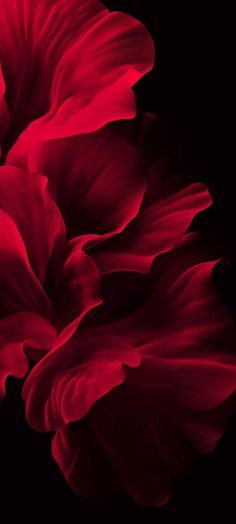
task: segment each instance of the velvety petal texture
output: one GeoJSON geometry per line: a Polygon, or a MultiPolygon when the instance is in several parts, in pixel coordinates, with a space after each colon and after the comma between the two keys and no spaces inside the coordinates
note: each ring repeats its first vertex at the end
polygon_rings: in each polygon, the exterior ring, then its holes
{"type": "Polygon", "coordinates": [[[145,198],[140,211],[132,222],[118,238],[114,238],[109,241],[103,249],[97,249],[94,253],[94,257],[101,273],[104,274],[111,273],[115,271],[136,271],[141,273],[145,273],[149,271],[155,257],[167,251],[176,245],[190,225],[196,213],[207,208],[211,203],[211,198],[205,186],[201,184],[193,184],[182,188],[174,194],[169,186],[165,187],[165,173],[159,171],[157,166],[155,173],[156,177],[159,181],[158,191],[156,199],[151,201],[145,198]]]}
{"type": "Polygon", "coordinates": [[[86,326],[70,348],[54,351],[37,365],[26,380],[23,391],[27,404],[27,415],[29,423],[40,430],[57,430],[53,443],[53,454],[73,489],[82,495],[90,496],[101,493],[101,470],[104,472],[102,484],[107,486],[112,478],[112,487],[120,482],[138,502],[146,504],[163,504],[169,497],[172,479],[190,465],[199,453],[209,452],[222,434],[231,405],[230,400],[235,391],[236,368],[235,339],[235,327],[218,298],[212,280],[212,270],[215,265],[214,254],[208,240],[204,241],[194,234],[189,234],[177,248],[157,259],[151,275],[151,288],[144,304],[130,316],[120,321],[95,328],[86,326]],[[124,347],[126,359],[130,358],[128,347],[134,347],[131,354],[138,355],[131,366],[128,360],[122,362],[127,364],[125,380],[116,382],[112,373],[113,358],[117,359],[120,353],[112,343],[113,337],[118,336],[127,341],[124,347]],[[88,388],[81,381],[81,368],[72,363],[71,359],[81,358],[82,369],[84,355],[90,355],[86,359],[87,385],[92,380],[93,386],[88,388]],[[99,447],[98,462],[94,464],[88,460],[88,450],[91,442],[95,442],[95,448],[99,447]],[[105,333],[109,344],[112,368],[108,356],[102,358],[106,351],[105,333]],[[37,391],[45,391],[45,397],[39,396],[37,391]],[[107,385],[107,372],[109,368],[109,385],[107,385]],[[89,347],[83,348],[83,339],[89,347]],[[79,422],[91,409],[89,415],[79,422]],[[227,352],[222,351],[222,347],[227,347],[227,352]]]}
{"type": "Polygon", "coordinates": [[[5,395],[5,386],[6,378],[10,375],[19,378],[23,378],[28,369],[28,360],[25,353],[27,346],[34,350],[35,357],[37,360],[37,352],[43,350],[44,353],[51,348],[56,335],[55,330],[43,318],[36,314],[29,312],[15,314],[0,321],[0,399],[5,395]]]}
{"type": "Polygon", "coordinates": [[[109,126],[98,132],[61,140],[44,141],[32,147],[26,168],[33,172],[45,174],[48,178],[48,186],[51,196],[55,199],[67,225],[67,231],[70,236],[84,235],[84,242],[99,240],[100,237],[105,238],[123,230],[137,214],[141,205],[146,190],[147,182],[140,155],[137,149],[126,141],[118,136],[109,126]]]}
{"type": "Polygon", "coordinates": [[[23,239],[32,268],[40,281],[44,283],[49,262],[52,257],[59,257],[59,253],[64,249],[66,241],[66,235],[64,223],[59,211],[52,200],[49,196],[47,190],[47,178],[43,176],[39,175],[32,177],[31,174],[20,169],[10,166],[5,166],[0,168],[0,208],[11,216],[18,228],[23,239]]]}
{"type": "Polygon", "coordinates": [[[49,311],[49,302],[48,298],[31,268],[25,246],[19,231],[16,226],[12,218],[4,211],[0,209],[0,280],[1,284],[0,289],[0,304],[1,318],[9,314],[26,310],[37,312],[47,315],[49,311]]]}
{"type": "Polygon", "coordinates": [[[9,163],[20,164],[27,153],[29,144],[35,141],[69,136],[94,131],[110,121],[134,117],[135,111],[135,100],[131,88],[139,79],[153,67],[154,53],[152,40],[143,25],[131,17],[122,13],[116,12],[110,13],[98,0],[43,0],[35,5],[29,0],[2,0],[0,10],[1,25],[0,46],[0,60],[6,87],[5,96],[11,119],[11,123],[5,142],[5,154],[13,146],[8,158],[9,163]]]}
{"type": "Polygon", "coordinates": [[[139,503],[158,505],[168,501],[173,480],[195,461],[199,453],[211,451],[224,430],[227,418],[235,403],[236,375],[236,328],[226,309],[219,299],[214,283],[214,268],[220,256],[210,239],[198,233],[189,233],[194,217],[212,204],[208,188],[172,167],[167,151],[163,152],[158,120],[151,114],[135,117],[135,99],[132,86],[153,67],[154,53],[152,39],[143,25],[133,18],[120,12],[110,12],[97,0],[0,0],[0,398],[5,395],[7,377],[23,378],[28,373],[23,386],[27,422],[38,431],[53,432],[52,453],[68,483],[81,496],[97,496],[126,491],[139,503]]]}
{"type": "Polygon", "coordinates": [[[77,238],[73,241],[68,243],[67,251],[64,263],[58,273],[57,279],[54,290],[51,295],[52,296],[53,322],[61,332],[57,340],[57,347],[63,345],[75,332],[79,324],[88,312],[102,303],[100,276],[97,268],[93,260],[83,251],[81,243],[77,238]]]}
{"type": "Polygon", "coordinates": [[[125,377],[123,365],[135,367],[140,363],[140,357],[130,344],[118,336],[93,338],[91,332],[91,338],[88,333],[86,337],[79,336],[69,345],[50,353],[31,373],[30,378],[25,385],[23,395],[28,398],[27,407],[27,417],[32,426],[42,431],[49,431],[54,430],[70,422],[79,420],[87,414],[95,401],[106,394],[114,387],[122,383],[125,377]],[[49,385],[48,379],[51,375],[52,396],[48,397],[49,385]],[[39,386],[45,394],[38,397],[39,386]],[[45,388],[43,382],[45,378],[45,388]]]}

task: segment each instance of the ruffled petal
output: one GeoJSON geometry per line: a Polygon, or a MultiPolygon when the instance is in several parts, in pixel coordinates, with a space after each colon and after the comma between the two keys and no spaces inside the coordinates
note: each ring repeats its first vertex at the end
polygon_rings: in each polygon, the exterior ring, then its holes
{"type": "Polygon", "coordinates": [[[130,225],[117,237],[98,247],[92,254],[102,275],[118,271],[134,271],[142,273],[148,273],[155,258],[161,254],[173,248],[181,239],[183,235],[188,229],[195,215],[211,205],[212,200],[208,190],[205,185],[197,183],[191,184],[186,186],[185,182],[179,182],[177,189],[172,179],[172,185],[166,172],[157,167],[152,169],[151,182],[148,186],[146,195],[140,211],[130,225]],[[152,182],[153,177],[155,181],[156,189],[154,189],[152,182]]]}
{"type": "Polygon", "coordinates": [[[52,326],[48,322],[38,315],[34,313],[27,312],[15,314],[5,319],[0,321],[0,399],[5,395],[5,383],[8,376],[11,375],[18,378],[23,378],[28,369],[28,361],[26,355],[27,350],[26,346],[29,346],[34,353],[36,358],[37,352],[49,350],[54,341],[56,334],[52,326]]]}
{"type": "MultiPolygon", "coordinates": [[[[107,321],[96,328],[97,333],[105,331],[113,332],[117,330],[124,335],[129,337],[133,344],[141,346],[143,342],[151,341],[158,334],[164,333],[167,328],[169,332],[169,323],[174,328],[182,319],[186,319],[186,326],[188,323],[187,318],[182,312],[183,304],[179,301],[183,298],[190,307],[189,312],[191,312],[192,303],[197,291],[194,287],[185,289],[185,285],[192,275],[200,275],[199,280],[201,284],[199,291],[204,293],[203,308],[198,310],[198,315],[203,315],[195,320],[197,326],[201,319],[199,333],[202,327],[202,321],[206,312],[210,316],[217,305],[219,313],[218,322],[212,325],[212,334],[222,327],[221,318],[224,325],[226,317],[231,325],[230,317],[225,310],[218,298],[211,277],[212,270],[219,258],[219,249],[214,246],[210,238],[199,233],[189,233],[183,237],[182,241],[173,249],[157,258],[149,275],[143,275],[145,286],[139,303],[120,319],[107,321]]],[[[111,293],[107,298],[109,304],[118,298],[118,287],[109,285],[111,276],[107,275],[106,293],[111,293]]],[[[97,322],[95,316],[91,320],[91,327],[97,322]]],[[[90,327],[88,323],[86,329],[90,327]]],[[[190,318],[191,322],[195,319],[190,318]]]]}
{"type": "Polygon", "coordinates": [[[142,306],[124,319],[98,327],[81,327],[77,340],[78,346],[72,344],[51,353],[36,366],[25,383],[24,396],[27,402],[27,414],[29,422],[36,428],[42,430],[58,429],[53,445],[54,456],[73,489],[83,495],[100,494],[100,473],[95,467],[90,485],[87,473],[82,457],[88,455],[88,442],[100,447],[97,460],[104,464],[103,488],[116,475],[127,491],[140,503],[159,505],[165,503],[169,497],[172,480],[190,465],[200,453],[210,452],[224,430],[227,418],[231,410],[236,380],[235,327],[224,306],[220,303],[212,281],[212,271],[217,259],[207,238],[204,242],[198,234],[189,234],[176,249],[159,257],[150,275],[150,288],[142,306]],[[78,436],[81,428],[79,422],[82,418],[82,437],[78,436]],[[44,397],[38,395],[38,390],[46,392],[44,397]],[[125,375],[122,364],[128,364],[125,375]],[[109,459],[111,467],[106,464],[109,459]]]}
{"type": "MultiPolygon", "coordinates": [[[[190,233],[175,250],[159,258],[153,271],[149,297],[141,307],[129,317],[121,321],[93,330],[97,338],[104,333],[118,333],[136,347],[141,357],[141,362],[137,369],[127,369],[125,382],[110,392],[94,405],[90,413],[88,422],[84,420],[87,429],[109,459],[112,467],[124,486],[139,503],[159,505],[166,502],[170,494],[172,480],[190,466],[199,454],[211,451],[224,431],[227,419],[233,407],[232,398],[235,392],[236,376],[236,355],[235,351],[236,333],[234,324],[218,297],[212,281],[212,270],[216,262],[208,241],[202,242],[199,236],[190,233]]],[[[65,430],[66,443],[60,456],[60,436],[55,438],[54,455],[71,486],[79,493],[90,495],[90,490],[86,478],[84,486],[80,475],[80,457],[83,453],[84,445],[80,440],[73,437],[71,453],[74,459],[69,468],[65,458],[69,455],[71,433],[65,430]]],[[[99,475],[97,470],[93,477],[93,491],[99,490],[99,475]]],[[[78,433],[81,427],[75,426],[72,432],[78,433]]]]}
{"type": "Polygon", "coordinates": [[[56,206],[47,193],[47,179],[39,175],[32,175],[18,168],[10,166],[0,167],[0,208],[7,212],[15,222],[24,242],[31,265],[40,282],[44,283],[46,276],[49,263],[52,258],[59,259],[65,247],[66,239],[66,235],[63,220],[56,206]]]}
{"type": "Polygon", "coordinates": [[[100,284],[100,276],[96,266],[92,259],[82,251],[82,243],[76,239],[69,243],[67,253],[64,264],[58,274],[54,290],[51,294],[52,302],[52,312],[54,323],[61,332],[56,342],[56,347],[63,345],[73,334],[81,321],[88,312],[102,303],[100,284]]]}
{"type": "Polygon", "coordinates": [[[37,364],[31,372],[24,385],[23,392],[23,397],[26,401],[27,419],[31,426],[42,431],[48,431],[56,429],[70,422],[83,418],[98,399],[107,394],[110,390],[124,381],[125,375],[124,365],[135,367],[139,365],[140,359],[138,352],[133,349],[131,345],[121,338],[117,336],[94,338],[88,335],[87,337],[78,337],[68,345],[53,351],[37,364]]]}
{"type": "MultiPolygon", "coordinates": [[[[217,409],[197,411],[192,407],[187,411],[181,402],[181,394],[190,395],[185,380],[189,369],[179,377],[179,381],[172,380],[171,372],[173,368],[163,377],[157,363],[150,362],[148,367],[144,360],[138,369],[133,381],[128,376],[125,384],[110,393],[95,405],[91,413],[88,428],[96,437],[117,475],[124,487],[138,503],[149,505],[161,505],[166,503],[170,496],[173,480],[187,469],[197,458],[199,454],[211,451],[224,431],[229,410],[221,405],[217,409]]],[[[227,388],[230,395],[233,391],[232,383],[233,375],[229,370],[222,370],[217,386],[224,380],[230,379],[231,385],[227,388]]],[[[76,473],[79,477],[79,464],[75,461],[70,471],[64,469],[71,486],[76,473]]],[[[193,381],[192,390],[201,388],[202,380],[199,374],[193,381]]],[[[83,454],[83,448],[78,441],[77,457],[83,454]]],[[[78,492],[83,489],[83,483],[81,477],[76,487],[78,492]]],[[[93,482],[99,485],[99,474],[93,482]]],[[[211,386],[211,375],[207,382],[211,386]]],[[[208,394],[205,390],[205,400],[208,394]]],[[[212,387],[216,385],[213,380],[212,387]]]]}
{"type": "Polygon", "coordinates": [[[44,1],[32,9],[30,0],[14,0],[14,9],[9,10],[8,2],[5,0],[2,7],[4,19],[4,33],[2,39],[2,47],[5,52],[5,42],[13,47],[12,52],[14,59],[13,69],[6,80],[7,85],[13,86],[15,77],[19,86],[15,102],[11,92],[8,97],[10,106],[14,103],[17,108],[22,108],[21,113],[17,115],[18,122],[13,131],[19,135],[20,128],[25,128],[29,121],[35,120],[20,137],[8,156],[8,162],[21,166],[30,144],[35,141],[71,136],[97,130],[112,120],[133,118],[135,111],[135,100],[131,88],[139,79],[153,67],[154,51],[152,40],[144,26],[128,15],[117,12],[109,13],[100,3],[89,0],[83,3],[72,0],[44,1]],[[22,112],[27,95],[34,81],[34,95],[26,115],[22,112]],[[32,41],[31,25],[33,25],[35,35],[32,41]],[[14,38],[14,29],[17,34],[14,38]],[[35,76],[37,81],[35,88],[35,76]]]}

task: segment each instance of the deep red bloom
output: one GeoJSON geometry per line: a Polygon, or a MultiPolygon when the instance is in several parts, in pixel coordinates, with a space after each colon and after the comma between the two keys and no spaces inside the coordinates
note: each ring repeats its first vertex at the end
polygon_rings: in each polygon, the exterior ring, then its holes
{"type": "MultiPolygon", "coordinates": [[[[27,404],[27,419],[32,426],[41,431],[56,430],[53,442],[53,455],[71,486],[79,494],[85,496],[105,495],[126,488],[139,503],[150,504],[164,504],[169,496],[172,478],[189,466],[198,453],[206,453],[212,449],[224,430],[229,407],[226,401],[235,390],[236,361],[231,341],[235,339],[235,328],[219,302],[211,280],[212,267],[215,263],[208,252],[208,246],[192,233],[176,249],[158,259],[150,277],[151,288],[145,300],[136,311],[113,323],[107,323],[96,328],[89,322],[77,334],[71,343],[49,354],[36,365],[26,381],[23,391],[27,404]]],[[[111,289],[112,299],[117,298],[111,289]]]]}
{"type": "Polygon", "coordinates": [[[194,232],[184,236],[196,214],[210,205],[211,199],[205,186],[197,183],[189,184],[181,177],[168,172],[165,160],[161,157],[151,165],[146,154],[146,133],[153,120],[149,115],[142,124],[102,127],[110,121],[131,118],[135,111],[131,87],[153,64],[153,44],[145,28],[131,17],[118,13],[109,13],[98,0],[41,0],[36,5],[30,0],[2,0],[0,6],[0,134],[1,154],[0,183],[0,396],[4,397],[6,380],[9,375],[21,378],[27,373],[29,359],[36,362],[22,389],[29,423],[40,431],[54,431],[53,455],[73,489],[83,496],[98,496],[125,489],[140,503],[163,504],[168,498],[172,479],[193,461],[197,453],[210,451],[223,431],[231,397],[235,391],[236,359],[233,349],[236,335],[234,326],[218,298],[212,282],[212,270],[219,257],[209,242],[194,232]]]}
{"type": "Polygon", "coordinates": [[[28,156],[28,169],[46,174],[48,179],[41,175],[10,166],[0,168],[1,246],[1,273],[2,348],[0,353],[2,393],[7,375],[23,376],[27,369],[27,357],[38,361],[26,380],[23,391],[29,424],[41,431],[55,431],[52,453],[73,489],[85,496],[104,494],[126,488],[139,502],[157,504],[165,502],[169,495],[171,479],[192,461],[198,452],[210,451],[222,433],[228,408],[225,402],[235,390],[235,361],[230,342],[235,336],[233,324],[218,299],[211,280],[212,269],[217,258],[208,242],[191,233],[181,240],[196,213],[210,205],[211,199],[205,187],[200,184],[188,185],[168,172],[162,159],[150,167],[145,167],[146,156],[140,153],[142,145],[137,135],[132,144],[112,126],[92,134],[34,144],[28,156]],[[230,349],[222,354],[222,346],[228,343],[230,349]]]}
{"type": "Polygon", "coordinates": [[[142,24],[126,14],[115,12],[111,13],[97,0],[41,0],[35,3],[30,0],[1,0],[0,9],[1,30],[0,35],[0,141],[5,158],[10,147],[14,145],[8,159],[10,163],[20,163],[32,141],[73,135],[96,130],[108,122],[119,119],[133,118],[135,112],[135,100],[131,88],[141,76],[152,68],[154,55],[153,43],[147,31],[142,24]],[[7,107],[3,100],[4,90],[7,107]]]}

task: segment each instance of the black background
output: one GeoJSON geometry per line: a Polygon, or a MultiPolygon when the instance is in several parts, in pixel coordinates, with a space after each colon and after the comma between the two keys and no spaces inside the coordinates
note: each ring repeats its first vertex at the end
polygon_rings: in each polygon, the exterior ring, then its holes
{"type": "MultiPolygon", "coordinates": [[[[133,15],[145,23],[153,37],[156,47],[156,65],[154,71],[141,81],[136,90],[138,108],[158,114],[161,118],[164,137],[181,145],[183,167],[189,171],[189,176],[208,184],[215,199],[214,207],[204,214],[198,225],[204,230],[212,232],[224,247],[231,263],[216,276],[219,291],[234,316],[235,309],[236,255],[234,187],[232,158],[231,125],[232,113],[231,72],[233,68],[231,33],[229,26],[230,14],[215,6],[211,8],[190,2],[182,8],[178,1],[173,5],[167,1],[147,0],[107,1],[106,5],[113,10],[118,9],[133,15]]],[[[5,506],[9,514],[17,512],[18,517],[34,522],[36,515],[42,513],[46,522],[50,515],[59,519],[63,511],[67,516],[67,522],[77,522],[82,515],[92,513],[98,518],[109,512],[111,520],[115,515],[139,517],[147,522],[171,522],[184,517],[191,523],[198,514],[204,523],[208,511],[211,515],[210,523],[216,515],[223,514],[222,521],[226,522],[236,521],[236,416],[232,417],[226,434],[211,455],[200,458],[194,468],[174,486],[172,500],[164,508],[150,508],[140,507],[124,496],[103,502],[93,502],[80,499],[70,491],[50,454],[50,436],[37,433],[27,427],[24,418],[24,406],[20,399],[20,383],[10,378],[6,400],[0,405],[1,442],[0,451],[0,482],[1,493],[0,510],[5,506]]]]}

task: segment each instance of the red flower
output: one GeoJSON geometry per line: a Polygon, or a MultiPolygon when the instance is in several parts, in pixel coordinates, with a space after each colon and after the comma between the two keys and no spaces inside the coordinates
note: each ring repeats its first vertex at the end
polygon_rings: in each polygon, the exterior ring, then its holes
{"type": "Polygon", "coordinates": [[[216,258],[211,247],[196,234],[190,234],[180,240],[196,213],[210,205],[211,199],[205,187],[200,184],[188,185],[166,170],[165,162],[161,159],[151,167],[145,167],[146,157],[140,152],[144,147],[137,132],[132,144],[127,141],[123,125],[123,134],[115,128],[107,127],[93,134],[34,144],[28,158],[29,169],[48,175],[48,187],[44,176],[10,166],[0,168],[1,248],[1,307],[2,315],[0,364],[2,393],[7,375],[23,376],[27,369],[27,357],[38,361],[26,380],[23,391],[29,424],[41,431],[55,431],[53,454],[69,483],[78,493],[88,496],[104,494],[125,488],[140,502],[159,504],[165,502],[169,494],[171,479],[192,461],[198,452],[210,451],[222,432],[228,409],[226,401],[235,390],[235,358],[231,352],[234,327],[218,299],[211,280],[211,274],[216,258]],[[223,354],[222,347],[228,340],[230,349],[223,354]]]}
{"type": "Polygon", "coordinates": [[[2,0],[0,7],[0,132],[1,154],[0,189],[0,396],[4,397],[6,378],[10,375],[21,378],[27,373],[29,359],[35,363],[22,389],[29,423],[40,431],[54,431],[53,454],[69,483],[77,493],[87,496],[102,495],[126,488],[139,503],[162,504],[168,499],[172,479],[194,460],[196,453],[210,451],[222,433],[235,387],[236,359],[232,349],[235,342],[235,328],[218,298],[212,282],[212,270],[218,257],[210,243],[195,232],[184,236],[196,214],[210,205],[211,197],[203,184],[189,184],[180,177],[168,172],[165,159],[161,158],[151,166],[147,153],[147,128],[154,123],[149,115],[142,124],[123,124],[102,128],[104,124],[114,120],[131,118],[135,111],[131,86],[153,66],[153,44],[145,28],[127,15],[108,12],[97,0],[41,0],[36,5],[30,0],[2,0]]]}
{"type": "Polygon", "coordinates": [[[9,154],[9,162],[19,164],[26,153],[29,143],[43,139],[63,137],[96,130],[108,122],[119,119],[133,118],[135,111],[135,101],[131,86],[152,67],[154,51],[152,41],[144,26],[128,15],[118,12],[110,13],[98,0],[41,0],[35,3],[30,0],[1,0],[0,11],[1,30],[0,35],[0,141],[5,158],[10,147],[14,144],[13,150],[9,154]],[[3,98],[4,91],[6,103],[3,98]]]}

